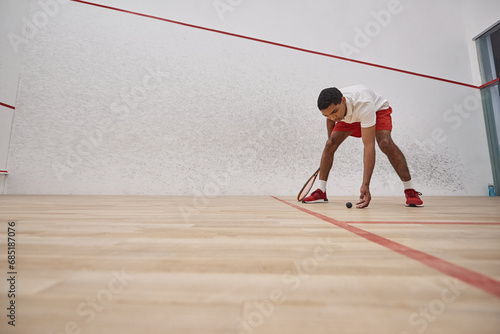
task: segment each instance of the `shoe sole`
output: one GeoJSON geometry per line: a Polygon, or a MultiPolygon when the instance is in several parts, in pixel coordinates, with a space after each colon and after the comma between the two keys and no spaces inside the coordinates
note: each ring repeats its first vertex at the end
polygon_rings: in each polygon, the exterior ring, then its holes
{"type": "Polygon", "coordinates": [[[423,203],[422,205],[410,204],[406,204],[406,207],[424,207],[423,203]]]}
{"type": "Polygon", "coordinates": [[[329,201],[326,199],[324,199],[320,200],[322,199],[314,201],[309,201],[307,202],[303,200],[302,199],[302,203],[306,204],[321,203],[325,203],[329,201]]]}

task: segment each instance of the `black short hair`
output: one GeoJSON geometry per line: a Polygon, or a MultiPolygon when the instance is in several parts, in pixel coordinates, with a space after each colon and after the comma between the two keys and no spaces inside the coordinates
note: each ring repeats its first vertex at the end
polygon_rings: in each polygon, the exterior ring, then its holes
{"type": "Polygon", "coordinates": [[[337,105],[341,103],[343,95],[342,94],[337,88],[333,87],[329,88],[327,88],[322,90],[318,98],[318,106],[319,110],[323,110],[328,108],[329,106],[333,104],[337,105]]]}

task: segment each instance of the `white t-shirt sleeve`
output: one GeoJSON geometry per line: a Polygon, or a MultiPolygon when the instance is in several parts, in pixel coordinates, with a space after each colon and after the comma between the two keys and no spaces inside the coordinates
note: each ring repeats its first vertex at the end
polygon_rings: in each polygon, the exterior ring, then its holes
{"type": "Polygon", "coordinates": [[[363,102],[359,107],[359,114],[361,125],[362,128],[366,128],[374,126],[376,123],[376,110],[375,106],[373,102],[363,102]]]}

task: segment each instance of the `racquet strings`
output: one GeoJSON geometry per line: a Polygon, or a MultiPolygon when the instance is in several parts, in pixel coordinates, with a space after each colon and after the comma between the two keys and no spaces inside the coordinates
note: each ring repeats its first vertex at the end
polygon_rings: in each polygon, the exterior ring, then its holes
{"type": "Polygon", "coordinates": [[[297,200],[300,201],[304,199],[307,195],[311,189],[319,173],[319,168],[308,180],[305,184],[301,191],[299,193],[297,197],[297,200]]]}

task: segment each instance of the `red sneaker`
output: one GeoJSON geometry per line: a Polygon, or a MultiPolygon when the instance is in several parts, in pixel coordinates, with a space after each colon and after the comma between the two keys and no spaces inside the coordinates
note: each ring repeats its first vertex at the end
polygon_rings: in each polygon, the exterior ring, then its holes
{"type": "Polygon", "coordinates": [[[424,207],[423,202],[418,195],[422,195],[422,193],[418,192],[413,189],[407,189],[405,190],[406,202],[406,206],[409,207],[424,207]]]}
{"type": "Polygon", "coordinates": [[[316,189],[311,195],[307,197],[302,200],[302,203],[317,203],[328,202],[326,192],[324,192],[319,189],[316,189]]]}

